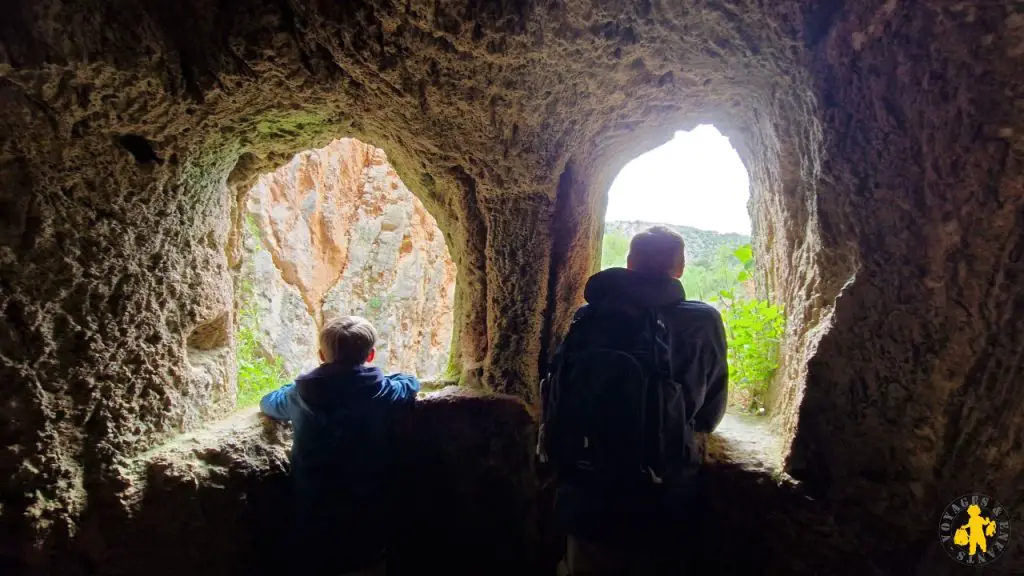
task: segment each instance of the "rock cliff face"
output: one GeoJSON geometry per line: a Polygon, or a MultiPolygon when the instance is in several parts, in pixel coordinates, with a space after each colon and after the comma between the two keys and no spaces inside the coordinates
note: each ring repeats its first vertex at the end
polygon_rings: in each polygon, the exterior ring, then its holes
{"type": "Polygon", "coordinates": [[[239,311],[236,321],[238,330],[251,330],[255,332],[253,339],[259,347],[258,354],[272,363],[280,359],[284,372],[283,377],[292,377],[316,366],[318,362],[318,326],[298,288],[283,279],[281,271],[276,265],[273,257],[262,242],[267,232],[252,224],[256,220],[250,220],[243,234],[243,258],[238,279],[236,293],[239,311]]]}
{"type": "Polygon", "coordinates": [[[268,356],[282,358],[289,375],[317,365],[317,332],[324,322],[337,315],[366,316],[379,331],[376,364],[387,370],[411,372],[425,379],[440,376],[447,365],[452,333],[455,267],[436,221],[401,181],[381,150],[353,139],[339,139],[322,148],[301,153],[274,172],[261,176],[247,195],[243,246],[242,289],[252,295],[253,302],[240,302],[240,307],[255,306],[253,317],[268,356]]]}

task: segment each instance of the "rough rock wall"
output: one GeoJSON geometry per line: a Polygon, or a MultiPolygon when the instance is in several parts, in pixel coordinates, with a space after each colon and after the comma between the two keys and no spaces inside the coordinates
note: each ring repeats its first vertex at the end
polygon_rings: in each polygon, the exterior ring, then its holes
{"type": "Polygon", "coordinates": [[[1022,368],[1021,199],[1020,16],[1012,4],[871,1],[474,3],[365,0],[342,3],[194,0],[135,3],[14,0],[0,25],[0,379],[0,431],[1,546],[5,555],[32,558],[73,547],[83,511],[106,505],[124,460],[223,411],[224,379],[190,366],[190,349],[224,354],[232,311],[230,266],[238,255],[242,215],[236,201],[260,174],[341,135],[378,143],[445,232],[458,270],[456,335],[463,382],[532,397],[548,353],[567,324],[598,250],[606,185],[626,161],[698,123],[712,122],[730,137],[747,163],[755,196],[755,237],[771,260],[769,273],[792,315],[785,401],[793,406],[791,470],[826,497],[877,514],[865,554],[907,542],[934,554],[934,518],[953,495],[981,488],[1020,509],[1023,407],[1015,378],[1022,368]]]}
{"type": "MultiPolygon", "coordinates": [[[[452,335],[455,282],[455,267],[437,223],[389,165],[384,150],[348,138],[337,140],[320,149],[304,152],[273,172],[260,177],[247,196],[244,238],[254,237],[261,245],[251,258],[266,255],[279,272],[275,278],[271,272],[256,282],[255,291],[268,293],[264,301],[283,295],[282,304],[273,309],[263,306],[259,318],[262,333],[277,357],[283,357],[290,372],[317,364],[317,329],[333,316],[354,314],[366,317],[376,326],[379,338],[375,363],[389,370],[410,372],[429,379],[442,375],[447,365],[452,335]],[[306,305],[301,312],[288,291],[294,291],[306,305]]],[[[262,261],[252,260],[254,272],[262,261]]]]}
{"type": "MultiPolygon", "coordinates": [[[[810,358],[790,465],[794,471],[837,501],[871,502],[870,493],[886,493],[886,502],[867,505],[885,519],[876,525],[879,535],[917,533],[926,538],[936,512],[959,494],[980,490],[1007,501],[1019,523],[1024,514],[1024,401],[1018,376],[1024,363],[1024,110],[1024,83],[1019,75],[1024,58],[1024,17],[1018,4],[888,4],[852,3],[830,18],[814,38],[811,65],[825,128],[819,191],[809,209],[819,223],[824,254],[856,254],[856,268],[847,276],[826,331],[810,358]],[[881,514],[885,507],[906,510],[898,516],[881,514]]],[[[1019,572],[1024,566],[1024,541],[1018,539],[1007,563],[1019,572]]],[[[850,269],[838,258],[822,260],[824,272],[850,269]]],[[[926,551],[933,565],[943,564],[942,552],[933,546],[926,551]]]]}

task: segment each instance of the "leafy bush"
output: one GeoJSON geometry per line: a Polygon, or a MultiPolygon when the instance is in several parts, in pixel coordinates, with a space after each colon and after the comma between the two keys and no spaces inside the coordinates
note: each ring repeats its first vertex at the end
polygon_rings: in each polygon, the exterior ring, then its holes
{"type": "Polygon", "coordinates": [[[242,328],[238,334],[237,360],[238,364],[238,377],[237,406],[241,408],[257,404],[264,394],[279,387],[287,381],[287,375],[281,359],[276,357],[273,363],[260,355],[258,342],[255,336],[256,330],[249,328],[242,328]]]}
{"type": "Polygon", "coordinates": [[[736,254],[744,255],[743,247],[737,250],[727,246],[720,246],[713,256],[700,259],[687,263],[682,281],[688,298],[693,299],[714,302],[722,292],[728,292],[745,296],[748,291],[744,283],[749,281],[749,272],[745,264],[736,254]]]}
{"type": "MultiPolygon", "coordinates": [[[[724,305],[723,320],[725,325],[728,348],[729,375],[731,387],[742,392],[745,399],[745,408],[752,412],[763,412],[769,383],[778,365],[779,344],[784,332],[784,316],[782,308],[762,299],[741,297],[729,289],[719,292],[719,301],[724,305]]],[[[734,255],[741,263],[743,268],[736,278],[737,283],[749,280],[753,270],[753,255],[749,244],[735,250],[734,255]]]]}
{"type": "Polygon", "coordinates": [[[778,366],[779,343],[784,332],[784,318],[781,308],[761,299],[731,301],[726,307],[723,318],[727,333],[730,386],[746,392],[747,401],[746,410],[753,412],[763,412],[769,382],[778,366]]]}
{"type": "MultiPolygon", "coordinates": [[[[264,394],[277,388],[287,381],[287,375],[281,357],[270,361],[262,354],[259,339],[259,321],[258,312],[254,305],[247,304],[241,311],[236,334],[236,356],[238,368],[237,377],[237,395],[236,404],[238,408],[256,405],[264,394]]],[[[248,302],[252,295],[252,287],[243,282],[241,292],[242,302],[248,302]]]]}

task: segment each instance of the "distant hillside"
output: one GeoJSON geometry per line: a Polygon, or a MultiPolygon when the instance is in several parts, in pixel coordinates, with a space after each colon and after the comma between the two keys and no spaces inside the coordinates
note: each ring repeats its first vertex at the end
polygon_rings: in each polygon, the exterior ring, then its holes
{"type": "MultiPolygon", "coordinates": [[[[684,226],[661,224],[678,232],[683,236],[686,247],[686,259],[688,265],[711,262],[721,247],[726,246],[732,250],[751,241],[749,236],[732,233],[725,234],[684,226]]],[[[619,233],[629,239],[641,230],[657,224],[647,222],[623,221],[606,222],[605,234],[619,233]]]]}

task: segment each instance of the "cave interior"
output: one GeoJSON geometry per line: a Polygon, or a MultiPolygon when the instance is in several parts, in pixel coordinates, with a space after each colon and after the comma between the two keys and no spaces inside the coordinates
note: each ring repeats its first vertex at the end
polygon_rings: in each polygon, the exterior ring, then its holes
{"type": "MultiPolygon", "coordinates": [[[[1024,368],[1024,13],[1019,4],[808,0],[696,2],[637,0],[453,2],[209,0],[91,1],[11,0],[0,23],[0,312],[0,571],[6,574],[280,574],[282,559],[262,555],[287,526],[288,431],[234,410],[233,271],[240,255],[244,196],[260,175],[287,163],[297,153],[346,136],[377,145],[441,229],[457,271],[450,370],[457,385],[424,397],[406,428],[404,517],[393,548],[395,574],[546,574],[559,554],[550,519],[550,484],[533,461],[538,382],[598,262],[608,186],[625,163],[683,130],[711,122],[732,140],[750,174],[753,237],[765,288],[788,312],[781,366],[771,394],[779,459],[759,457],[721,433],[705,439],[710,513],[704,538],[689,545],[710,574],[955,574],[964,568],[946,555],[936,535],[943,507],[964,493],[989,493],[1024,520],[1024,397],[1015,381],[1024,368]],[[223,372],[197,368],[196,356],[219,358],[223,372]]],[[[990,574],[1024,574],[1024,543],[1015,535],[990,574]]]]}

